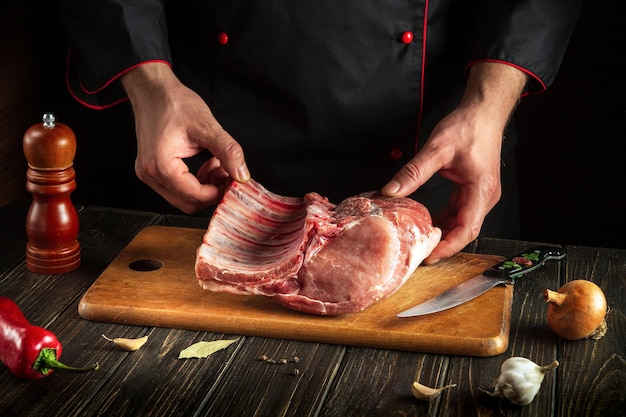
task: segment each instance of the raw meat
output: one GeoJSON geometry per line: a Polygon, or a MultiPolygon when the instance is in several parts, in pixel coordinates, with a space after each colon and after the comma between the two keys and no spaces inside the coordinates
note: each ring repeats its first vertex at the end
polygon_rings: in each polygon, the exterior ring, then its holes
{"type": "Polygon", "coordinates": [[[281,196],[273,193],[252,180],[245,183],[232,182],[214,213],[197,253],[195,270],[200,284],[204,289],[240,294],[269,296],[284,306],[304,312],[321,315],[336,315],[360,311],[397,290],[440,241],[441,230],[432,226],[430,214],[422,204],[408,198],[387,198],[374,191],[348,198],[336,206],[317,193],[308,193],[302,198],[281,196]]]}

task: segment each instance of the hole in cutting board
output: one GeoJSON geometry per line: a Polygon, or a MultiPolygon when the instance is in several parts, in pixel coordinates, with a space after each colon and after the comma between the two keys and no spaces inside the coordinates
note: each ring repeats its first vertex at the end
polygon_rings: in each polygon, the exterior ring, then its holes
{"type": "Polygon", "coordinates": [[[158,270],[164,266],[164,262],[159,260],[149,259],[140,259],[132,262],[128,265],[131,270],[142,272],[146,272],[158,270]]]}

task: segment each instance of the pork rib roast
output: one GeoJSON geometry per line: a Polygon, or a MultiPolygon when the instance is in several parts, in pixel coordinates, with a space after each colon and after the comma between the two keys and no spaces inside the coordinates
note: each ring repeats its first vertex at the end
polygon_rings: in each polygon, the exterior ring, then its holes
{"type": "Polygon", "coordinates": [[[243,183],[231,182],[215,211],[197,253],[195,269],[200,285],[206,290],[269,296],[288,308],[319,315],[336,315],[360,311],[397,290],[431,252],[440,240],[441,230],[433,226],[429,212],[423,205],[409,198],[387,198],[376,192],[370,192],[351,197],[336,205],[316,193],[308,193],[303,198],[280,196],[269,191],[253,180],[243,183]]]}

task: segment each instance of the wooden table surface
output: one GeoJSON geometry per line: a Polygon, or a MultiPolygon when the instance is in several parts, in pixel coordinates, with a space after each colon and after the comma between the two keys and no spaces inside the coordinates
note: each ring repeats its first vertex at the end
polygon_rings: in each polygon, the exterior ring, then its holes
{"type": "MultiPolygon", "coordinates": [[[[25,219],[27,203],[18,203],[0,208],[0,294],[16,301],[30,322],[53,331],[64,346],[62,361],[80,366],[99,362],[100,370],[85,374],[56,373],[36,381],[19,380],[0,364],[0,416],[12,416],[412,416],[625,416],[626,412],[626,250],[573,246],[567,247],[567,260],[548,264],[527,278],[519,280],[514,287],[510,341],[506,353],[486,358],[429,354],[160,328],[103,323],[82,319],[78,314],[78,302],[88,288],[138,232],[149,225],[206,228],[208,218],[166,215],[89,206],[80,210],[82,264],[78,270],[57,276],[31,273],[25,266],[25,219]],[[607,335],[599,340],[562,341],[552,334],[546,324],[547,306],[540,295],[545,288],[556,289],[572,279],[586,279],[596,282],[605,292],[610,309],[607,335]],[[543,365],[556,359],[561,363],[557,370],[547,375],[535,400],[523,408],[484,394],[498,375],[500,364],[509,356],[523,356],[543,365]],[[178,352],[195,342],[238,338],[238,343],[205,359],[178,360],[178,352]],[[431,387],[457,383],[432,402],[417,401],[411,394],[411,383],[416,380],[431,387]],[[149,334],[149,342],[137,352],[125,352],[101,338],[103,333],[111,337],[140,337],[149,334]],[[263,355],[276,359],[289,358],[288,364],[271,364],[258,359],[263,355]]],[[[483,238],[470,245],[465,251],[507,256],[538,243],[483,238]]]]}

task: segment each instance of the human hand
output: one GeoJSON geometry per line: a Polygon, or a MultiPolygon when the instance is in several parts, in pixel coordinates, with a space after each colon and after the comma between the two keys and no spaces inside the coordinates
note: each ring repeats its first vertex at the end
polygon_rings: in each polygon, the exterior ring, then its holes
{"type": "Polygon", "coordinates": [[[132,105],[135,117],[137,141],[136,175],[173,205],[187,213],[192,213],[217,202],[221,199],[225,182],[229,176],[238,181],[247,181],[250,176],[245,162],[242,148],[219,124],[202,98],[179,81],[165,63],[147,63],[130,71],[121,79],[132,105]],[[201,166],[196,175],[192,174],[183,160],[198,153],[207,148],[213,156],[201,166]]]}
{"type": "Polygon", "coordinates": [[[442,239],[438,245],[424,262],[429,264],[450,256],[458,252],[478,236],[485,217],[498,201],[501,195],[500,178],[500,157],[502,130],[484,126],[469,109],[457,109],[439,123],[424,146],[394,177],[382,190],[383,194],[395,196],[407,196],[416,190],[436,173],[458,185],[449,198],[449,205],[433,217],[434,223],[442,229],[442,239]]]}
{"type": "Polygon", "coordinates": [[[383,194],[391,196],[407,196],[415,191],[436,173],[458,185],[450,197],[448,206],[433,217],[434,223],[442,229],[442,240],[424,262],[430,264],[451,256],[458,252],[478,236],[485,218],[501,197],[500,168],[500,157],[504,129],[525,85],[526,77],[521,71],[507,65],[493,63],[475,64],[470,76],[464,96],[457,108],[438,123],[425,145],[382,189],[383,194]]]}

